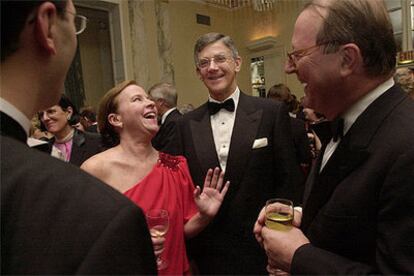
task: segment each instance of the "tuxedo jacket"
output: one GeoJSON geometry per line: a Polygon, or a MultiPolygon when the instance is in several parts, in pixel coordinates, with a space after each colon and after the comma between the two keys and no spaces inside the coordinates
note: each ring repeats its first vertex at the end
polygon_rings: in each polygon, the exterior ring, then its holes
{"type": "Polygon", "coordinates": [[[175,109],[169,114],[168,114],[164,122],[160,127],[159,130],[156,135],[152,140],[152,143],[153,147],[159,151],[163,151],[165,150],[167,145],[179,142],[173,138],[175,138],[174,132],[175,130],[175,122],[182,117],[182,114],[176,109],[175,109]]]}
{"type": "Polygon", "coordinates": [[[299,163],[304,164],[310,164],[312,159],[311,151],[308,137],[306,132],[305,123],[305,122],[299,119],[290,117],[290,120],[292,129],[292,133],[294,144],[296,156],[299,163]]]}
{"type": "MultiPolygon", "coordinates": [[[[240,93],[230,145],[225,175],[225,181],[230,180],[230,186],[219,212],[206,229],[189,243],[191,255],[195,259],[202,274],[266,274],[267,259],[264,252],[255,239],[253,233],[253,227],[259,212],[268,198],[281,197],[292,198],[295,193],[296,184],[300,181],[301,174],[294,156],[288,112],[285,106],[279,103],[261,98],[253,97],[240,93]]],[[[193,180],[196,185],[203,185],[205,176],[209,168],[220,167],[215,147],[207,103],[186,114],[177,122],[179,146],[174,153],[184,155],[187,159],[193,180]]]]}
{"type": "Polygon", "coordinates": [[[73,166],[27,146],[25,132],[13,119],[2,113],[1,118],[1,274],[32,274],[51,275],[74,274],[157,274],[151,240],[142,211],[124,196],[102,182],[73,166]]]}
{"type": "Polygon", "coordinates": [[[319,174],[319,163],[311,172],[305,187],[303,216],[301,228],[312,243],[301,247],[295,252],[291,268],[293,274],[414,274],[414,102],[399,88],[394,86],[379,97],[361,114],[340,142],[337,148],[321,172],[319,174]]]}
{"type": "Polygon", "coordinates": [[[89,126],[85,129],[85,132],[96,133],[98,133],[98,124],[94,124],[89,126]]]}

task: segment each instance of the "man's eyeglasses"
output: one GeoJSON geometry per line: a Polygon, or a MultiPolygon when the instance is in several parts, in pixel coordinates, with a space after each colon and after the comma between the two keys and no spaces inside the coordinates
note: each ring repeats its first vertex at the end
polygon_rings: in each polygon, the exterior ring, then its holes
{"type": "Polygon", "coordinates": [[[296,50],[289,53],[287,53],[289,63],[293,65],[297,65],[296,64],[301,58],[311,54],[317,49],[322,46],[327,44],[330,42],[325,42],[327,43],[322,43],[303,49],[296,50]]]}
{"type": "Polygon", "coordinates": [[[75,34],[78,35],[82,33],[86,28],[87,26],[87,21],[88,21],[87,17],[83,16],[84,15],[79,15],[75,13],[69,11],[65,11],[68,13],[73,15],[74,16],[75,30],[76,30],[75,34]]]}
{"type": "Polygon", "coordinates": [[[215,55],[214,57],[208,58],[204,58],[198,61],[197,67],[200,69],[204,69],[209,67],[212,61],[217,65],[223,64],[232,58],[224,55],[215,55]]]}

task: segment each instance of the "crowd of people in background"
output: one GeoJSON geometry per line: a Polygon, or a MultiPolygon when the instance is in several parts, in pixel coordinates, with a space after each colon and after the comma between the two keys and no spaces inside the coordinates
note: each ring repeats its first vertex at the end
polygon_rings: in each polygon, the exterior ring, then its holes
{"type": "Polygon", "coordinates": [[[197,75],[207,90],[205,103],[196,108],[192,104],[177,106],[179,92],[172,83],[156,83],[146,92],[137,82],[127,80],[118,84],[104,95],[97,110],[91,106],[82,107],[80,113],[68,97],[61,93],[64,79],[76,49],[76,36],[85,29],[86,19],[76,13],[73,1],[2,1],[2,37],[1,114],[1,204],[2,274],[138,274],[149,275],[228,274],[273,275],[308,274],[414,274],[414,225],[411,213],[414,208],[414,131],[413,70],[409,67],[396,69],[396,47],[387,11],[381,1],[341,1],[313,0],[306,5],[296,20],[292,40],[293,52],[289,52],[284,71],[295,76],[304,84],[305,96],[299,101],[286,85],[281,83],[271,86],[265,98],[249,96],[239,87],[237,77],[243,61],[232,38],[217,32],[200,35],[194,46],[194,63],[197,75]],[[276,197],[288,199],[296,205],[291,225],[282,232],[266,227],[266,200],[276,197]],[[169,230],[163,236],[148,229],[145,214],[155,209],[167,210],[169,217],[169,230]],[[168,262],[163,268],[160,262],[161,254],[168,262]],[[37,68],[44,68],[44,74],[37,74],[37,68]]]}

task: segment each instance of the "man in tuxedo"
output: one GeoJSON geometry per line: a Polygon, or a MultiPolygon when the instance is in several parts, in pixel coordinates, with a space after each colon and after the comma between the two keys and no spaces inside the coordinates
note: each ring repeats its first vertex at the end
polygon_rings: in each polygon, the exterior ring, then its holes
{"type": "Polygon", "coordinates": [[[228,36],[217,33],[209,33],[200,37],[196,43],[194,53],[197,74],[209,91],[208,102],[186,114],[177,123],[177,134],[180,143],[172,152],[183,155],[187,158],[191,174],[195,184],[202,185],[206,173],[209,168],[219,167],[225,171],[225,181],[230,180],[230,187],[222,206],[212,223],[198,236],[190,241],[190,253],[196,262],[201,274],[264,274],[267,258],[255,240],[252,230],[258,212],[267,199],[275,197],[294,197],[296,185],[300,183],[301,173],[295,159],[287,109],[283,104],[256,97],[249,96],[240,91],[235,78],[240,69],[242,61],[232,39],[228,36]]]}
{"type": "Polygon", "coordinates": [[[149,89],[148,93],[154,101],[157,108],[160,124],[159,130],[156,135],[152,140],[152,146],[159,151],[163,151],[168,144],[175,143],[174,137],[175,123],[182,115],[177,109],[177,93],[176,88],[172,84],[163,82],[154,85],[149,89]]]}
{"type": "Polygon", "coordinates": [[[103,183],[74,167],[27,146],[26,141],[30,124],[30,118],[38,111],[56,104],[63,89],[64,79],[76,49],[76,35],[83,31],[86,26],[85,18],[77,15],[72,0],[62,1],[1,1],[1,96],[0,100],[1,116],[1,274],[34,274],[51,275],[74,274],[157,274],[151,241],[142,211],[122,195],[103,183]]]}
{"type": "Polygon", "coordinates": [[[263,243],[269,258],[269,272],[279,269],[295,274],[414,274],[414,221],[413,217],[414,201],[414,104],[392,79],[396,62],[396,45],[386,7],[382,1],[342,0],[314,0],[301,12],[296,22],[292,40],[293,52],[289,53],[285,68],[287,73],[295,73],[300,81],[305,84],[305,105],[323,114],[331,121],[332,136],[323,147],[319,159],[311,172],[305,187],[303,216],[297,215],[294,226],[288,231],[273,231],[263,226],[264,215],[262,210],[255,228],[258,240],[263,243]]]}

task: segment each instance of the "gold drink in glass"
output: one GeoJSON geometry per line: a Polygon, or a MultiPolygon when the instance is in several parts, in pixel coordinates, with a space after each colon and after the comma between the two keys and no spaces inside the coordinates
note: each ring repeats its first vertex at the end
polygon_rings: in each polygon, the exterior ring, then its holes
{"type": "MultiPolygon", "coordinates": [[[[157,238],[162,237],[167,233],[169,225],[169,218],[168,211],[163,209],[150,209],[146,214],[146,218],[150,233],[151,237],[157,238]]],[[[162,256],[158,256],[156,261],[158,270],[162,270],[168,267],[168,262],[165,260],[160,257],[162,256]]]]}
{"type": "Polygon", "coordinates": [[[274,230],[283,231],[287,230],[292,227],[293,217],[294,219],[294,208],[293,203],[291,200],[279,198],[274,198],[276,199],[271,199],[267,200],[265,210],[265,214],[266,218],[265,225],[269,228],[274,230]]]}

